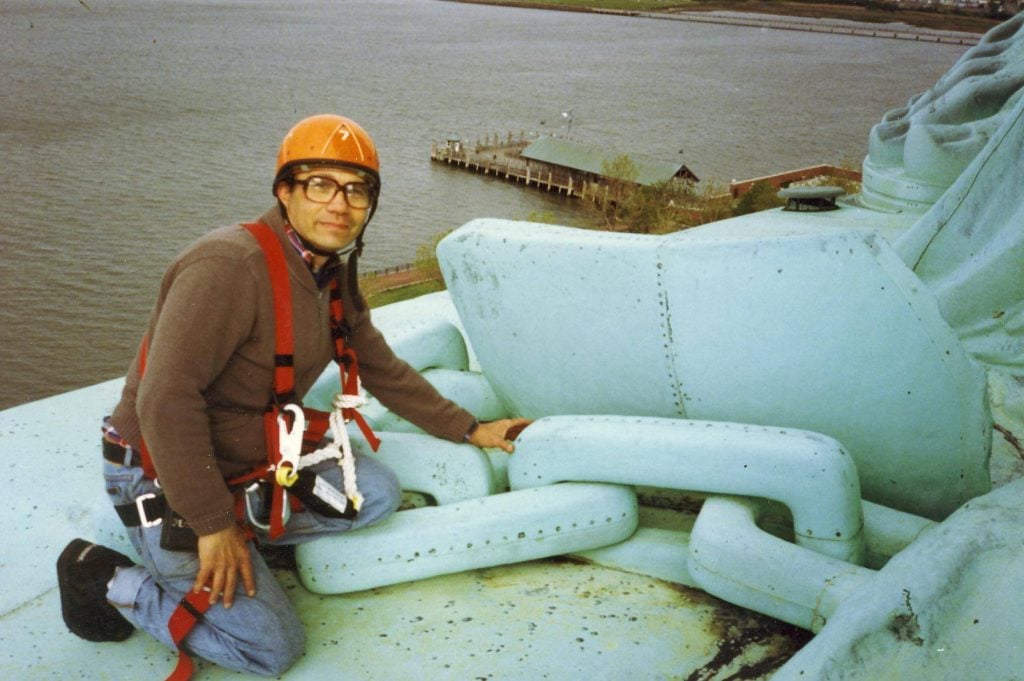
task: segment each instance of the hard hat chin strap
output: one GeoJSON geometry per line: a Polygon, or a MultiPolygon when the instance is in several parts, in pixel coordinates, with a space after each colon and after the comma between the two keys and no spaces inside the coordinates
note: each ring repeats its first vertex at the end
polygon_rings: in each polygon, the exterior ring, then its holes
{"type": "Polygon", "coordinates": [[[292,226],[295,235],[305,249],[316,255],[324,257],[328,257],[344,253],[348,248],[337,251],[321,248],[311,242],[307,239],[297,230],[292,226]]]}

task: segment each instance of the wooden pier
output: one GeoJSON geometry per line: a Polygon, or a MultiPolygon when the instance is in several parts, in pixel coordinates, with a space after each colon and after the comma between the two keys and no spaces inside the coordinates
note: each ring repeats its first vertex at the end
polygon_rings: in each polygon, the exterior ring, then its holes
{"type": "Polygon", "coordinates": [[[561,168],[541,167],[519,155],[530,143],[523,134],[515,139],[510,132],[504,140],[497,135],[471,147],[461,140],[450,139],[443,143],[433,142],[431,149],[431,160],[480,174],[493,176],[512,182],[572,197],[584,198],[593,197],[600,187],[600,184],[580,173],[561,168]]]}

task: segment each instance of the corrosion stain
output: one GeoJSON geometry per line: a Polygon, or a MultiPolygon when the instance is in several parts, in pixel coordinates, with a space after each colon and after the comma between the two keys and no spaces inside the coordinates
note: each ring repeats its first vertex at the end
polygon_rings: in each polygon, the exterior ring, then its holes
{"type": "Polygon", "coordinates": [[[807,643],[813,636],[810,632],[772,618],[732,605],[703,592],[679,585],[674,585],[675,590],[689,603],[702,605],[710,609],[712,615],[707,624],[708,631],[716,638],[717,649],[711,659],[686,677],[686,681],[710,681],[714,679],[747,680],[766,679],[807,643]]]}
{"type": "Polygon", "coordinates": [[[909,590],[904,589],[903,592],[906,611],[895,614],[890,621],[887,628],[895,635],[898,640],[912,643],[919,647],[924,644],[924,640],[919,636],[920,632],[920,627],[917,616],[913,609],[911,602],[911,596],[909,590]]]}
{"type": "Polygon", "coordinates": [[[1024,458],[1024,446],[1022,446],[1020,439],[1010,430],[999,424],[993,424],[993,429],[1002,434],[1002,435],[1009,445],[1015,449],[1018,455],[1024,458]]]}

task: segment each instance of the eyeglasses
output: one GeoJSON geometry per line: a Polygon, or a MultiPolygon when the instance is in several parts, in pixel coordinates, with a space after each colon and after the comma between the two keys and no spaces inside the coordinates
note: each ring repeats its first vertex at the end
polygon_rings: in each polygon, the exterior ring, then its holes
{"type": "Polygon", "coordinates": [[[305,197],[314,203],[329,204],[339,192],[343,192],[348,206],[357,209],[364,209],[370,207],[372,200],[372,191],[370,185],[364,182],[352,182],[341,184],[330,178],[322,176],[313,176],[303,180],[294,180],[294,183],[303,186],[305,197]]]}

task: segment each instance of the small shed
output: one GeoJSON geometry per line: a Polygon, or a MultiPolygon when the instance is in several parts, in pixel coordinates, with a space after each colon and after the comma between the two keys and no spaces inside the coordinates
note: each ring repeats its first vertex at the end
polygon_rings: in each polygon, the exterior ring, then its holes
{"type": "Polygon", "coordinates": [[[464,143],[460,136],[454,133],[450,133],[445,140],[445,148],[451,153],[455,155],[460,155],[463,153],[464,143]]]}
{"type": "MultiPolygon", "coordinates": [[[[622,154],[561,138],[546,136],[533,141],[520,154],[525,159],[546,165],[592,176],[594,180],[604,179],[604,168],[622,154]]],[[[679,179],[691,182],[698,182],[699,178],[682,163],[670,163],[628,154],[638,172],[636,183],[642,185],[651,185],[674,179],[679,179]]]]}

